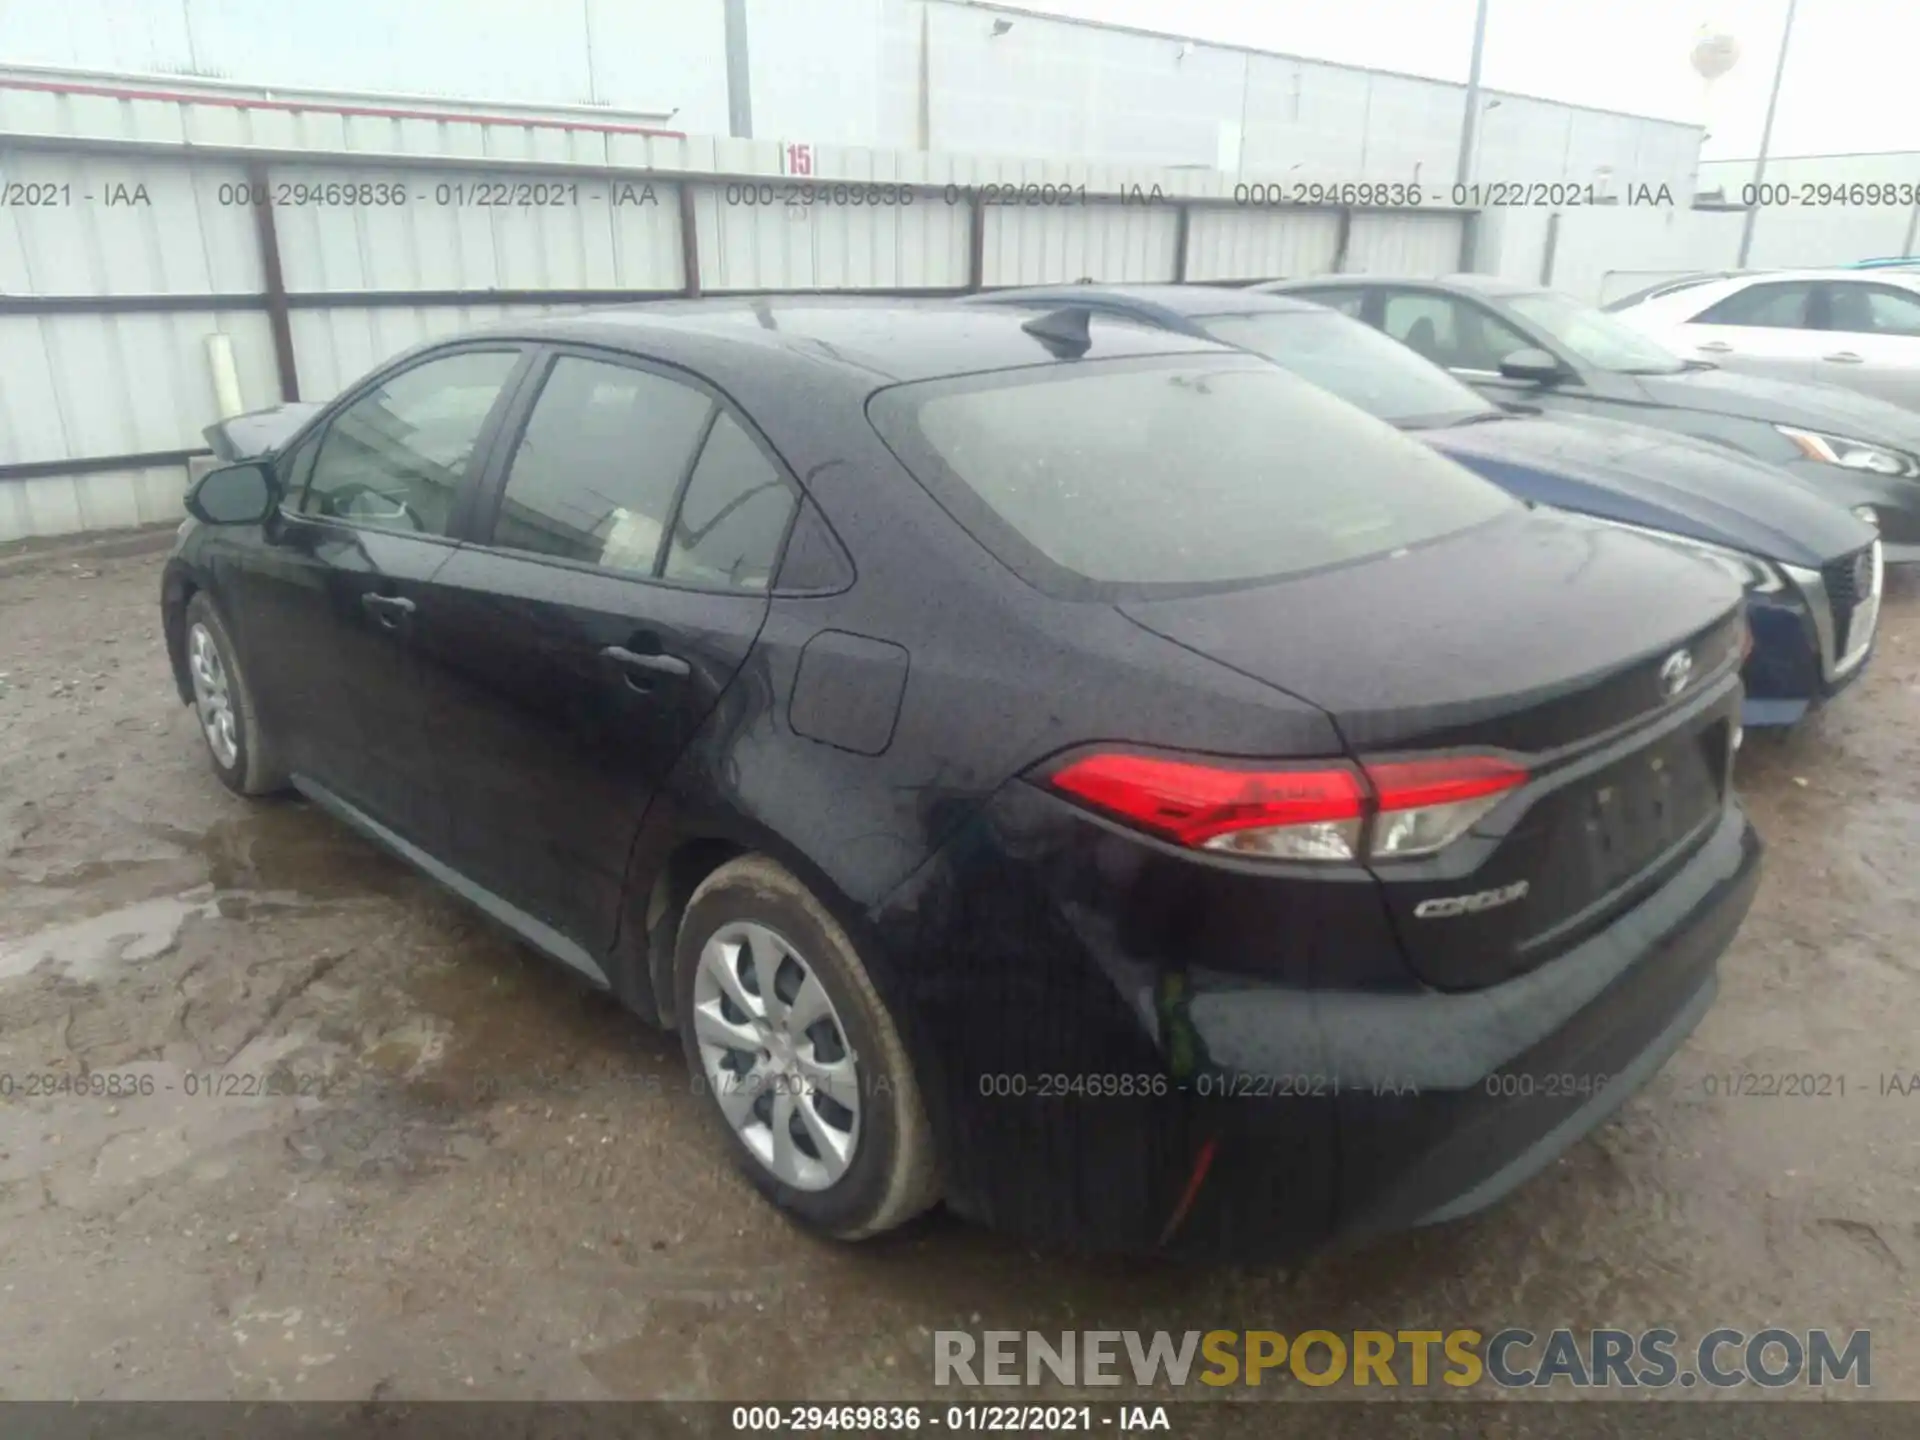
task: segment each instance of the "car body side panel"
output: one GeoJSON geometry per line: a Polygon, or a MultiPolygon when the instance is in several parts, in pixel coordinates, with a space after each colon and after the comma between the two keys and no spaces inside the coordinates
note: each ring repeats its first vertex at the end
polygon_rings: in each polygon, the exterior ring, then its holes
{"type": "Polygon", "coordinates": [[[1911,409],[1920,409],[1920,336],[1892,334],[1859,333],[1831,330],[1817,333],[1819,342],[1811,367],[1811,378],[1816,382],[1841,386],[1911,409]]]}
{"type": "Polygon", "coordinates": [[[747,659],[768,607],[765,594],[718,595],[468,546],[440,574],[418,624],[426,729],[450,818],[447,860],[472,878],[597,955],[612,944],[629,845],[648,801],[747,659]],[[604,655],[610,647],[683,660],[689,673],[676,677],[625,668],[604,655]]]}

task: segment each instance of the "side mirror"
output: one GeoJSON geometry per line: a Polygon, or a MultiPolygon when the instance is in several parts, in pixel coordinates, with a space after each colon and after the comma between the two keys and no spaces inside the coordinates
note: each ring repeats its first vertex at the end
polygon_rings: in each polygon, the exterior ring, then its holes
{"type": "Polygon", "coordinates": [[[1541,349],[1529,347],[1515,351],[1503,358],[1499,365],[1499,373],[1505,378],[1544,385],[1552,384],[1566,377],[1566,370],[1553,355],[1541,349]]]}
{"type": "Polygon", "coordinates": [[[261,462],[244,462],[209,471],[187,492],[184,504],[190,514],[208,525],[236,525],[260,523],[271,513],[277,501],[277,489],[270,466],[261,462]]]}

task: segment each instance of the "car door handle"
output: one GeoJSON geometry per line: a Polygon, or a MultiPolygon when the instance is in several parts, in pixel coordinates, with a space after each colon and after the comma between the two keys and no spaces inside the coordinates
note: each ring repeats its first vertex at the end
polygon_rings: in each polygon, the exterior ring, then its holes
{"type": "Polygon", "coordinates": [[[368,593],[361,596],[361,603],[384,628],[396,629],[403,619],[411,615],[416,607],[412,600],[404,597],[388,596],[368,593]]]}
{"type": "Polygon", "coordinates": [[[1720,341],[1708,341],[1695,346],[1700,351],[1710,353],[1731,353],[1733,348],[1730,344],[1720,341]]]}
{"type": "Polygon", "coordinates": [[[602,658],[612,662],[629,671],[683,679],[690,674],[690,667],[686,661],[676,656],[665,654],[643,654],[618,646],[607,646],[599,652],[602,658]]]}
{"type": "Polygon", "coordinates": [[[1826,355],[1821,357],[1824,361],[1850,364],[1863,363],[1863,357],[1855,352],[1843,351],[1826,355]]]}

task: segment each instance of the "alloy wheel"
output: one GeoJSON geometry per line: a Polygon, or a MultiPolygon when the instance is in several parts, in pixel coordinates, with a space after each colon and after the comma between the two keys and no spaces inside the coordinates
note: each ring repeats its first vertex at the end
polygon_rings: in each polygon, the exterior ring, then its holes
{"type": "Polygon", "coordinates": [[[189,631],[189,671],[199,720],[216,759],[223,768],[231,768],[237,761],[239,750],[236,717],[226,669],[213,636],[204,624],[195,623],[189,631]]]}

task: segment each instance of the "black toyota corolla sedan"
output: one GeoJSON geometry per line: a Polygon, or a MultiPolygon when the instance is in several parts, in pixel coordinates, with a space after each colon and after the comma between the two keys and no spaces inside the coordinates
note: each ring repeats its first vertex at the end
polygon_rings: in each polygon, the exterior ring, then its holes
{"type": "Polygon", "coordinates": [[[934,1203],[1051,1244],[1250,1257],[1472,1212],[1531,1175],[1640,1088],[1698,1022],[1757,880],[1760,847],[1731,790],[1745,636],[1738,588],[1722,569],[1631,533],[1527,505],[1355,408],[1248,353],[1119,321],[928,303],[795,298],[664,304],[538,323],[418,348],[372,374],[261,454],[203,477],[163,579],[164,633],[181,697],[195,706],[217,776],[242,795],[294,788],[683,1040],[695,1094],[748,1177],[792,1217],[844,1239],[885,1231],[934,1203]]]}

